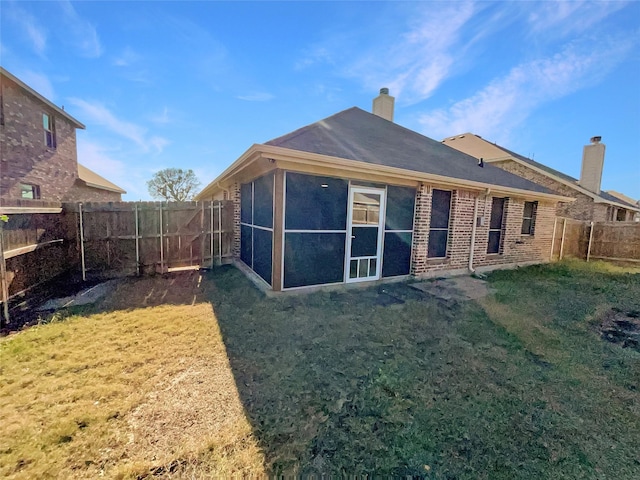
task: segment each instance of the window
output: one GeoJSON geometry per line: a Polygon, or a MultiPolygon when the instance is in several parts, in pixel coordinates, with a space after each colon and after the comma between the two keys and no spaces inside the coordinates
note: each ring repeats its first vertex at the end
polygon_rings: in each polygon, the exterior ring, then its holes
{"type": "Polygon", "coordinates": [[[56,147],[56,138],[54,121],[53,117],[45,113],[43,116],[43,123],[45,144],[47,147],[55,149],[56,147]]]}
{"type": "Polygon", "coordinates": [[[273,234],[273,198],[274,174],[268,174],[249,183],[241,185],[241,237],[240,254],[241,260],[267,282],[271,285],[273,234]]]}
{"type": "Polygon", "coordinates": [[[525,202],[524,206],[523,219],[522,225],[521,234],[526,235],[533,235],[534,233],[535,218],[537,207],[537,202],[525,202]]]}
{"type": "Polygon", "coordinates": [[[432,195],[432,202],[430,228],[428,246],[428,258],[442,258],[446,257],[451,202],[452,192],[448,191],[434,189],[432,195]]]}
{"type": "Polygon", "coordinates": [[[626,219],[626,211],[627,210],[618,208],[616,212],[616,216],[615,220],[618,221],[625,221],[626,219]]]}
{"type": "Polygon", "coordinates": [[[28,184],[20,184],[20,197],[24,199],[40,199],[40,189],[38,185],[28,184]]]}
{"type": "Polygon", "coordinates": [[[493,197],[489,231],[488,247],[487,252],[489,254],[496,254],[500,253],[500,249],[502,233],[502,228],[505,198],[497,198],[493,197]]]}

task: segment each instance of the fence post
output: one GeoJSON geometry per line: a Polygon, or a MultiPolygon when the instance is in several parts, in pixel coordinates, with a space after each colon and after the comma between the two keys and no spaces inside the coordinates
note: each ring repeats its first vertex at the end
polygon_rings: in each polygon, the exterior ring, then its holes
{"type": "Polygon", "coordinates": [[[81,260],[82,276],[82,281],[86,281],[85,255],[84,244],[83,220],[82,203],[78,203],[79,211],[79,217],[80,239],[81,260]]]}
{"type": "Polygon", "coordinates": [[[210,243],[211,265],[211,269],[215,268],[214,267],[214,209],[213,200],[211,200],[210,203],[210,243]]]}
{"type": "Polygon", "coordinates": [[[200,231],[201,241],[200,260],[199,265],[201,269],[204,265],[205,251],[205,240],[206,240],[204,228],[205,222],[205,209],[206,201],[202,199],[201,220],[201,227],[200,231]]]}
{"type": "Polygon", "coordinates": [[[3,222],[0,218],[0,270],[2,294],[3,308],[3,316],[4,320],[0,323],[4,326],[10,322],[9,310],[8,306],[9,298],[7,281],[6,268],[6,261],[4,255],[4,243],[3,222]]]}
{"type": "Polygon", "coordinates": [[[164,261],[163,230],[163,221],[162,202],[160,202],[159,209],[159,218],[160,240],[160,251],[161,269],[161,273],[164,273],[164,261]]]}
{"type": "Polygon", "coordinates": [[[557,223],[557,217],[555,217],[554,222],[553,232],[552,237],[551,247],[550,258],[550,262],[553,261],[554,248],[555,244],[555,239],[557,223]]]}
{"type": "Polygon", "coordinates": [[[590,231],[588,244],[588,248],[587,252],[586,261],[589,262],[590,258],[590,253],[592,242],[593,235],[594,223],[592,220],[590,223],[590,231]]]}
{"type": "Polygon", "coordinates": [[[139,243],[139,222],[138,201],[135,204],[134,216],[135,220],[135,237],[136,259],[136,275],[139,276],[140,274],[140,266],[139,243]]]}
{"type": "Polygon", "coordinates": [[[222,204],[219,200],[217,205],[218,209],[218,243],[219,261],[222,266],[222,225],[221,218],[222,204]]]}
{"type": "Polygon", "coordinates": [[[562,260],[563,256],[564,248],[565,236],[567,219],[565,218],[564,217],[563,226],[561,242],[561,245],[559,255],[559,260],[562,260]]]}

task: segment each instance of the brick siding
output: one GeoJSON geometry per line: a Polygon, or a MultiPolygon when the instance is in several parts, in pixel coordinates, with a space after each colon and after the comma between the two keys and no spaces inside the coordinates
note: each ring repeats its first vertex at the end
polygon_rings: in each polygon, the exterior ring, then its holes
{"type": "MultiPolygon", "coordinates": [[[[478,200],[478,217],[484,217],[484,224],[477,226],[474,244],[473,261],[473,268],[520,264],[542,263],[550,260],[553,227],[556,216],[556,202],[538,201],[534,217],[534,235],[521,235],[525,200],[521,198],[505,198],[500,254],[487,254],[489,227],[493,196],[461,189],[452,190],[450,188],[422,183],[417,187],[410,274],[417,277],[426,276],[442,271],[463,270],[468,269],[476,199],[478,200]],[[432,259],[427,258],[433,189],[451,190],[452,195],[446,258],[432,259]]],[[[229,190],[234,207],[234,229],[233,256],[238,259],[240,255],[240,185],[235,182],[229,190]]]]}
{"type": "Polygon", "coordinates": [[[473,268],[516,264],[539,263],[549,261],[556,206],[555,202],[538,202],[535,215],[534,235],[521,235],[525,199],[505,198],[500,250],[500,254],[487,254],[489,227],[493,197],[463,190],[453,190],[452,195],[447,252],[446,259],[428,259],[427,254],[431,208],[431,189],[441,187],[422,184],[418,189],[416,200],[416,214],[414,226],[413,255],[411,273],[416,276],[428,275],[439,271],[468,269],[476,198],[478,198],[478,217],[484,217],[484,224],[476,226],[473,257],[473,268]]]}
{"type": "MultiPolygon", "coordinates": [[[[570,187],[547,176],[537,172],[512,160],[492,163],[493,165],[527,179],[535,183],[543,186],[555,193],[561,195],[575,198],[575,202],[559,202],[556,211],[557,216],[570,218],[578,220],[595,221],[607,221],[611,220],[611,206],[600,203],[595,203],[592,198],[570,187]]],[[[629,211],[625,215],[633,219],[633,212],[629,211]]]]}
{"type": "Polygon", "coordinates": [[[0,125],[0,189],[2,198],[21,198],[20,183],[36,184],[40,187],[41,200],[62,201],[65,195],[74,184],[78,176],[77,169],[76,128],[70,121],[55,112],[39,100],[5,77],[2,77],[2,94],[4,125],[0,125]],[[49,114],[54,120],[57,148],[46,147],[43,126],[43,113],[49,114]]]}
{"type": "Polygon", "coordinates": [[[66,202],[118,202],[122,201],[122,197],[120,193],[91,187],[84,185],[81,181],[77,181],[65,194],[63,201],[66,202]]]}

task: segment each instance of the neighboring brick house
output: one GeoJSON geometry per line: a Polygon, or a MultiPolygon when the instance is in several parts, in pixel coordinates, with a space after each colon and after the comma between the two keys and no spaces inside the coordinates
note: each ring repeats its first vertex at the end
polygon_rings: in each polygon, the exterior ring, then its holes
{"type": "Polygon", "coordinates": [[[5,201],[24,199],[55,201],[120,201],[124,190],[88,169],[77,163],[76,129],[86,127],[62,109],[58,107],[0,66],[0,198],[5,201]]]}
{"type": "Polygon", "coordinates": [[[471,133],[467,133],[443,139],[442,143],[455,149],[539,184],[560,195],[576,198],[573,203],[559,203],[557,209],[558,216],[588,221],[633,221],[634,217],[640,210],[638,205],[600,189],[604,159],[605,145],[600,142],[600,137],[593,137],[591,144],[584,146],[581,176],[579,180],[533,160],[525,157],[471,133]]]}
{"type": "Polygon", "coordinates": [[[546,262],[550,259],[556,204],[570,199],[513,174],[492,166],[479,167],[476,159],[392,122],[394,99],[383,88],[373,104],[373,114],[354,107],[265,143],[254,145],[196,196],[196,200],[229,199],[234,201],[234,256],[239,267],[265,288],[277,291],[331,284],[341,284],[411,276],[420,277],[546,262]]]}

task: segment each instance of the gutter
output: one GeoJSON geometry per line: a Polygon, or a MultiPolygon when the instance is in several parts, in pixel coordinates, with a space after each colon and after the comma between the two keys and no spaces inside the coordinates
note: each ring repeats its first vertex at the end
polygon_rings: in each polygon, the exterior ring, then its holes
{"type": "Polygon", "coordinates": [[[398,168],[371,164],[364,162],[280,147],[258,144],[254,144],[239,158],[195,197],[197,201],[205,196],[220,183],[247,167],[252,163],[260,158],[265,158],[291,162],[299,164],[319,165],[337,170],[352,172],[366,173],[421,182],[436,183],[441,185],[481,192],[492,189],[497,193],[546,200],[566,202],[574,202],[575,198],[554,194],[501,186],[487,183],[466,180],[440,175],[431,174],[398,168]]]}
{"type": "MultiPolygon", "coordinates": [[[[473,266],[474,253],[475,241],[477,227],[477,223],[479,203],[479,199],[480,195],[477,195],[475,199],[473,220],[473,224],[472,228],[470,250],[468,268],[471,273],[475,273],[475,270],[473,266]]],[[[487,193],[485,196],[489,193],[489,189],[487,189],[487,193]]]]}

